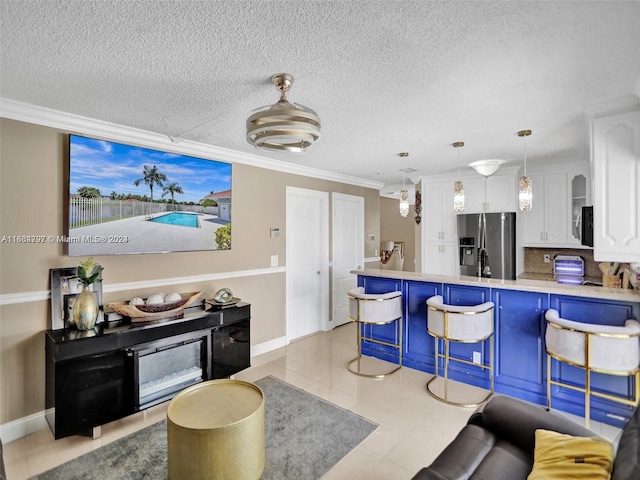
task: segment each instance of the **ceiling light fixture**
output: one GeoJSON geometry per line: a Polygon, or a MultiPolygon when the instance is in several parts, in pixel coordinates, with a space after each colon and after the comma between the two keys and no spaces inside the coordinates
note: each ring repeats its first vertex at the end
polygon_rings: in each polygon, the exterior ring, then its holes
{"type": "Polygon", "coordinates": [[[488,178],[499,170],[501,166],[505,161],[497,159],[488,159],[486,160],[481,160],[472,163],[468,165],[472,167],[481,175],[484,176],[484,194],[483,211],[489,211],[489,203],[487,199],[487,182],[488,178]]]}
{"type": "Polygon", "coordinates": [[[481,160],[474,162],[468,165],[476,170],[476,172],[485,177],[488,177],[496,173],[504,162],[504,160],[492,159],[486,160],[481,160]]]}
{"type": "Polygon", "coordinates": [[[518,137],[523,137],[524,149],[524,173],[519,180],[519,207],[520,211],[528,211],[532,210],[532,182],[526,171],[526,137],[532,134],[532,130],[522,130],[518,132],[518,137]]]}
{"type": "MultiPolygon", "coordinates": [[[[403,189],[401,190],[399,207],[400,213],[402,217],[407,217],[409,212],[409,208],[408,193],[407,189],[405,187],[405,173],[403,170],[403,189]]],[[[400,157],[405,158],[409,155],[408,152],[401,152],[399,155],[400,157]]]]}
{"type": "Polygon", "coordinates": [[[287,100],[286,94],[290,89],[294,79],[291,75],[284,73],[273,75],[272,81],[276,88],[281,94],[280,100],[274,105],[267,107],[252,115],[246,121],[246,136],[249,143],[259,148],[267,150],[284,151],[295,153],[302,153],[315,142],[319,139],[321,126],[319,116],[311,109],[299,104],[293,104],[287,100]]]}
{"type": "MultiPolygon", "coordinates": [[[[463,180],[458,180],[454,182],[454,210],[457,212],[464,212],[465,197],[463,185],[463,180]]],[[[455,142],[451,145],[458,150],[458,178],[460,178],[460,148],[464,146],[464,142],[455,142]]]]}

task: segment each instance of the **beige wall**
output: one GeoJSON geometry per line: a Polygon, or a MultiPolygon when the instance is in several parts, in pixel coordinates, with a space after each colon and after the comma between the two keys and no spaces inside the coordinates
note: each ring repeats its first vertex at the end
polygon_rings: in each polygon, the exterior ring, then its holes
{"type": "MultiPolygon", "coordinates": [[[[233,272],[265,269],[265,274],[207,282],[182,283],[166,290],[187,291],[201,290],[210,295],[221,287],[230,287],[235,295],[252,304],[252,346],[285,336],[285,273],[269,272],[271,255],[279,255],[281,266],[285,264],[286,254],[285,196],[286,186],[363,196],[365,200],[365,232],[379,232],[380,197],[377,190],[295,175],[233,163],[233,225],[232,250],[226,251],[95,257],[96,262],[104,266],[104,288],[116,283],[149,281],[216,273],[233,276],[233,272]],[[270,238],[269,227],[280,227],[280,237],[270,238]]],[[[65,188],[67,181],[67,132],[51,128],[5,119],[0,119],[0,235],[64,235],[65,188]]],[[[0,305],[0,425],[44,410],[45,365],[44,330],[50,327],[49,299],[0,305]]],[[[51,243],[33,244],[0,243],[0,295],[48,291],[49,287],[49,269],[76,266],[80,259],[66,255],[62,244],[51,243]]],[[[156,291],[157,287],[124,292],[105,292],[105,302],[147,295],[156,291]]],[[[365,241],[365,255],[372,256],[377,245],[365,241]]]]}
{"type": "MultiPolygon", "coordinates": [[[[397,242],[405,242],[405,258],[403,267],[403,271],[415,272],[415,265],[414,261],[416,257],[415,242],[416,237],[415,232],[417,226],[415,222],[415,213],[411,204],[410,212],[407,217],[402,217],[399,212],[399,200],[382,197],[380,199],[380,241],[391,240],[397,242]]],[[[376,248],[380,248],[379,243],[376,248]]]]}

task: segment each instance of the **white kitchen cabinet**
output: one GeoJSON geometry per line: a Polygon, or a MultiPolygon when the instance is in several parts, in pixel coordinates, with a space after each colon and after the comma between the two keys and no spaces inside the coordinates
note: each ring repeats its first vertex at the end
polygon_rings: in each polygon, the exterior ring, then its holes
{"type": "Polygon", "coordinates": [[[455,276],[459,275],[458,247],[456,243],[425,243],[423,250],[423,273],[441,275],[446,275],[455,276]]]}
{"type": "Polygon", "coordinates": [[[567,190],[569,198],[569,230],[567,236],[568,244],[575,246],[581,246],[582,226],[582,207],[591,205],[590,184],[590,178],[588,166],[572,169],[568,171],[567,182],[567,190]]]}
{"type": "Polygon", "coordinates": [[[518,212],[518,220],[521,226],[522,246],[529,246],[562,247],[568,245],[568,234],[570,227],[570,221],[568,213],[567,172],[544,174],[531,174],[533,197],[533,207],[531,211],[525,212],[518,212]]]}
{"type": "Polygon", "coordinates": [[[456,252],[457,248],[457,216],[453,206],[453,181],[424,182],[422,186],[423,211],[422,230],[422,243],[423,247],[421,271],[425,273],[449,275],[458,275],[458,268],[456,252]]]}
{"type": "Polygon", "coordinates": [[[601,113],[592,118],[591,133],[591,157],[594,181],[594,261],[640,262],[640,103],[635,99],[631,105],[620,108],[613,113],[601,113]]]}
{"type": "Polygon", "coordinates": [[[496,174],[487,178],[481,176],[477,176],[472,178],[464,178],[463,183],[465,194],[465,208],[464,213],[501,212],[513,212],[517,210],[517,197],[516,199],[517,182],[515,174],[496,174]]]}
{"type": "Polygon", "coordinates": [[[423,241],[440,243],[447,242],[457,242],[457,226],[456,213],[453,207],[453,181],[441,181],[424,183],[422,191],[423,213],[423,241]]]}

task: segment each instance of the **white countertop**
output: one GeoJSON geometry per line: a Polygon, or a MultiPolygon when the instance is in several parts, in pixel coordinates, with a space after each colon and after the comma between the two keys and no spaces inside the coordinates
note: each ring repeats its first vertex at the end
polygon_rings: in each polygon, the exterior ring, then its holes
{"type": "Polygon", "coordinates": [[[466,276],[450,276],[365,268],[365,269],[351,271],[352,274],[384,278],[454,284],[493,288],[567,295],[633,302],[640,302],[640,292],[636,290],[612,288],[607,288],[595,286],[559,284],[553,281],[524,279],[512,280],[507,280],[466,276]]]}

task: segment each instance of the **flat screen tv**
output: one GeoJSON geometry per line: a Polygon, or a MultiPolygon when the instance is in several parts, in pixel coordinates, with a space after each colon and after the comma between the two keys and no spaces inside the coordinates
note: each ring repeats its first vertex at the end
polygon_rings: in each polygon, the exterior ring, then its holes
{"type": "Polygon", "coordinates": [[[69,135],[68,236],[65,240],[69,256],[82,256],[157,253],[231,249],[231,183],[232,165],[227,163],[74,135],[69,135]]]}

